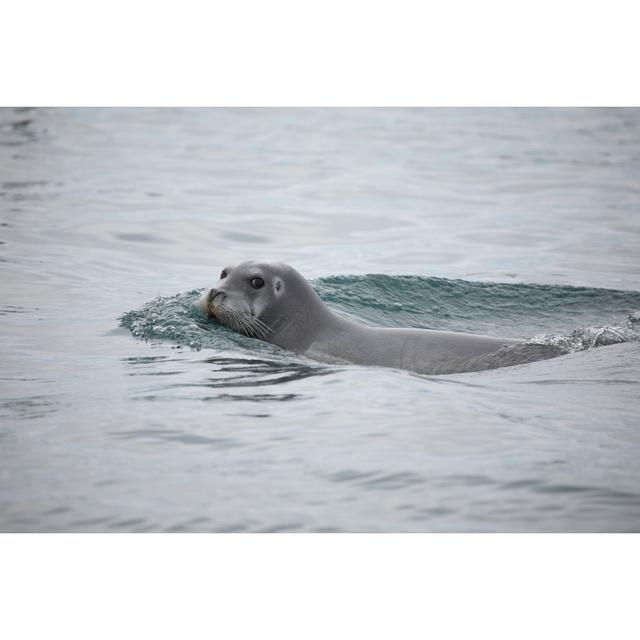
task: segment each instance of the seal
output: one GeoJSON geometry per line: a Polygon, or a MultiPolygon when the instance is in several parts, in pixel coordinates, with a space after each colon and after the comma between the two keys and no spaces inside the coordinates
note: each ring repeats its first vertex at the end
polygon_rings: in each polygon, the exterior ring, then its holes
{"type": "Polygon", "coordinates": [[[423,374],[445,374],[475,371],[553,357],[558,354],[540,349],[541,345],[526,345],[516,340],[469,334],[413,328],[388,328],[365,325],[340,315],[327,306],[301,274],[286,264],[249,261],[222,269],[219,282],[213,288],[205,290],[197,304],[208,317],[233,330],[327,363],[348,363],[404,369],[423,374]]]}

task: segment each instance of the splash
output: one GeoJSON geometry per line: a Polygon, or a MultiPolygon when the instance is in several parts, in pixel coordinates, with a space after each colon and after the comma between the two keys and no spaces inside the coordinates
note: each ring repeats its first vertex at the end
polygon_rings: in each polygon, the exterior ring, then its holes
{"type": "Polygon", "coordinates": [[[564,354],[615,344],[640,341],[640,311],[628,315],[624,323],[618,326],[591,327],[576,329],[568,335],[537,335],[526,342],[529,344],[546,345],[556,347],[564,354]]]}

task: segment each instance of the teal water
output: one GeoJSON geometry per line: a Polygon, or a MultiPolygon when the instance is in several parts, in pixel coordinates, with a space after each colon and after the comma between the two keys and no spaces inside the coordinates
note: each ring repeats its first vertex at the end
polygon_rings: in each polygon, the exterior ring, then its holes
{"type": "MultiPolygon", "coordinates": [[[[640,341],[640,292],[549,285],[486,283],[408,276],[392,276],[370,274],[363,276],[345,276],[321,278],[311,283],[322,299],[335,310],[366,324],[391,327],[410,327],[491,335],[547,344],[561,344],[570,352],[616,343],[640,341]]],[[[134,336],[155,343],[166,340],[194,349],[215,348],[236,344],[254,350],[282,351],[237,334],[207,319],[197,307],[197,302],[204,289],[154,299],[139,309],[124,313],[120,324],[130,330],[134,336]]]]}
{"type": "Polygon", "coordinates": [[[640,529],[640,328],[640,110],[628,109],[296,109],[236,110],[0,109],[0,342],[0,531],[636,531],[640,529]],[[393,369],[326,365],[233,333],[202,318],[192,304],[201,290],[214,283],[222,266],[253,258],[288,262],[305,274],[327,304],[366,323],[475,332],[560,345],[567,355],[526,365],[452,376],[421,376],[393,369]]]}

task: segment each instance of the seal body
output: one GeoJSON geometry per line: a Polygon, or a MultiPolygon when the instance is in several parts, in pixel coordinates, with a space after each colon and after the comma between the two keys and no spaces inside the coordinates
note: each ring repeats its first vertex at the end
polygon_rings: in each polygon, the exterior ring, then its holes
{"type": "Polygon", "coordinates": [[[557,353],[543,353],[515,340],[468,334],[410,328],[387,328],[368,326],[343,317],[329,308],[299,272],[287,265],[251,261],[223,269],[218,283],[201,296],[197,304],[209,317],[230,328],[324,362],[345,363],[400,368],[424,374],[448,374],[492,368],[551,357],[557,353]],[[509,352],[510,357],[501,357],[509,352]]]}

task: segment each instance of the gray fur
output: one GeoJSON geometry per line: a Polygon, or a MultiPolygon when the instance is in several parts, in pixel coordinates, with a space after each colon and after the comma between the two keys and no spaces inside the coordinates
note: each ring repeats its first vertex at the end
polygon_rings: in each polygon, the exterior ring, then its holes
{"type": "Polygon", "coordinates": [[[545,359],[559,354],[553,349],[541,349],[542,345],[525,345],[516,340],[413,328],[386,328],[369,326],[344,318],[330,309],[301,275],[289,265],[257,262],[245,262],[223,270],[228,275],[200,297],[199,306],[207,315],[230,328],[324,362],[357,364],[399,368],[425,374],[447,374],[487,369],[545,359]],[[262,278],[265,286],[255,290],[250,284],[253,278],[262,278]]]}

